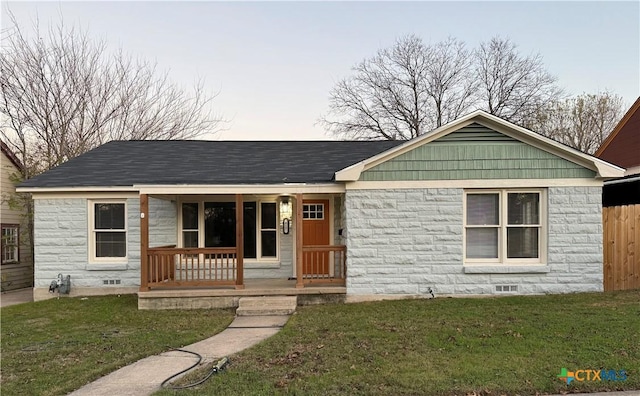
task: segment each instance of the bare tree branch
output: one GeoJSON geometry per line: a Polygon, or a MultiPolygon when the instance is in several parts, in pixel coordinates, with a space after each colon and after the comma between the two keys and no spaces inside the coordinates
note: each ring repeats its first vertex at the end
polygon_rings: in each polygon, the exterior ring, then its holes
{"type": "Polygon", "coordinates": [[[329,113],[320,119],[320,123],[336,135],[358,139],[375,139],[404,140],[413,138],[454,119],[470,107],[475,85],[465,78],[471,68],[471,54],[465,47],[463,43],[451,38],[443,42],[430,46],[425,45],[419,37],[411,35],[401,38],[390,48],[380,50],[371,58],[365,60],[353,68],[354,75],[338,82],[330,94],[329,113]]]}
{"type": "Polygon", "coordinates": [[[353,75],[339,82],[330,93],[329,112],[319,120],[329,132],[342,137],[361,139],[383,139],[404,140],[413,138],[453,120],[472,109],[479,108],[518,124],[523,124],[536,115],[541,108],[562,94],[555,84],[555,78],[544,69],[540,55],[521,57],[515,45],[508,40],[493,38],[474,51],[468,50],[463,42],[452,38],[430,45],[424,44],[420,38],[412,35],[401,38],[390,48],[379,50],[376,55],[363,61],[352,69],[353,75]]]}
{"type": "Polygon", "coordinates": [[[11,14],[12,29],[2,32],[2,52],[0,56],[0,112],[3,124],[2,136],[27,167],[22,177],[28,178],[111,140],[174,139],[189,139],[217,131],[223,121],[212,112],[211,106],[214,96],[206,94],[202,80],[196,83],[193,90],[187,91],[170,81],[167,73],[159,73],[155,64],[135,59],[119,51],[110,54],[104,41],[92,41],[86,32],[60,24],[42,33],[36,22],[33,38],[27,37],[11,14]]]}
{"type": "Polygon", "coordinates": [[[624,114],[625,106],[622,97],[607,91],[594,94],[585,93],[568,99],[553,101],[540,110],[527,126],[529,128],[548,137],[587,153],[592,154],[597,150],[612,131],[624,114]]]}
{"type": "Polygon", "coordinates": [[[475,61],[476,69],[475,76],[479,85],[479,106],[488,112],[504,119],[521,125],[540,111],[544,106],[560,97],[562,92],[555,84],[557,79],[546,71],[542,62],[542,57],[538,54],[523,58],[517,51],[517,47],[509,40],[496,37],[487,42],[481,44],[475,53],[475,61]]]}

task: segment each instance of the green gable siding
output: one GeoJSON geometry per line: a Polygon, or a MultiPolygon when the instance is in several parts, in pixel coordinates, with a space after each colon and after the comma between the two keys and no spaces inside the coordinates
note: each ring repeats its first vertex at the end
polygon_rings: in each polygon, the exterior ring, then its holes
{"type": "Polygon", "coordinates": [[[360,180],[365,181],[447,180],[480,179],[518,179],[593,178],[597,174],[591,170],[478,124],[474,123],[376,166],[362,173],[360,180]]]}

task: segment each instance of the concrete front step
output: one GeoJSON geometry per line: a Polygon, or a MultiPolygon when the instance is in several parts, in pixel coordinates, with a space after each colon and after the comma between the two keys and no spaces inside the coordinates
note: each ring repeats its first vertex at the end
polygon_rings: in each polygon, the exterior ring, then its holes
{"type": "Polygon", "coordinates": [[[297,303],[297,296],[266,296],[264,297],[243,297],[239,299],[239,303],[236,312],[236,316],[266,316],[289,315],[296,311],[297,303]]]}

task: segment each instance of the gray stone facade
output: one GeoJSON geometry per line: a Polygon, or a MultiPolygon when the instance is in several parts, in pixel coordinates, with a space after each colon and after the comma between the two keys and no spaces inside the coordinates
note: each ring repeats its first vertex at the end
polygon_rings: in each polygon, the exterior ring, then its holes
{"type": "Polygon", "coordinates": [[[347,294],[352,295],[425,295],[430,287],[438,295],[476,295],[497,294],[496,286],[516,286],[517,290],[508,293],[531,294],[602,291],[602,261],[601,187],[553,187],[548,189],[547,260],[546,265],[522,265],[464,266],[463,258],[463,188],[372,190],[348,190],[345,197],[347,240],[347,294]]]}
{"type": "MultiPolygon", "coordinates": [[[[102,262],[98,263],[91,262],[89,255],[90,236],[88,217],[90,200],[83,198],[58,198],[56,199],[34,199],[35,211],[34,217],[35,253],[35,279],[36,299],[46,298],[49,284],[56,279],[58,274],[71,275],[72,292],[82,289],[84,294],[101,294],[94,288],[103,288],[106,294],[111,289],[118,292],[133,292],[140,286],[140,215],[138,198],[122,199],[126,202],[127,218],[127,261],[102,262]]],[[[172,201],[149,198],[149,247],[172,245],[177,245],[178,232],[176,203],[172,201]]],[[[245,270],[245,278],[288,278],[292,276],[295,232],[293,221],[290,234],[284,235],[279,226],[280,248],[278,262],[254,262],[246,259],[245,270]]]]}
{"type": "MultiPolygon", "coordinates": [[[[426,295],[430,287],[438,295],[481,295],[498,294],[496,287],[508,286],[508,293],[530,294],[601,291],[603,278],[602,261],[601,187],[551,187],[547,190],[546,263],[542,265],[509,265],[465,266],[463,262],[463,188],[359,190],[349,190],[343,195],[333,197],[333,244],[347,244],[347,293],[352,296],[379,295],[426,295]]],[[[90,262],[89,200],[81,198],[35,199],[35,288],[46,294],[46,289],[58,274],[71,275],[73,289],[113,291],[123,289],[136,291],[140,283],[140,237],[139,198],[127,198],[127,260],[118,262],[90,262]]],[[[176,202],[150,198],[149,218],[150,246],[176,245],[178,236],[176,202]]],[[[279,260],[271,262],[245,261],[245,278],[285,278],[292,277],[295,233],[293,220],[290,234],[284,235],[279,225],[279,260]]]]}
{"type": "MultiPolygon", "coordinates": [[[[139,199],[126,199],[127,221],[127,261],[102,262],[98,263],[91,262],[89,255],[89,200],[80,198],[67,198],[63,199],[35,199],[34,207],[35,269],[34,288],[45,288],[60,274],[71,275],[72,291],[76,288],[118,287],[120,288],[140,286],[140,222],[139,199]]],[[[177,233],[175,202],[150,198],[149,202],[150,246],[162,246],[176,243],[177,233]]]]}

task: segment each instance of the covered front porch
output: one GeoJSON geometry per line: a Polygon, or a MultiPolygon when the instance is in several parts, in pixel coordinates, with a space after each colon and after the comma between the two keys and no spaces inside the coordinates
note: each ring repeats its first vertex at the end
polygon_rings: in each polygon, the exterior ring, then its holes
{"type": "Polygon", "coordinates": [[[164,296],[169,299],[191,297],[207,300],[214,297],[227,298],[256,295],[275,295],[346,294],[346,247],[343,242],[343,206],[344,194],[332,185],[329,192],[300,193],[263,191],[230,194],[224,191],[183,190],[178,194],[157,187],[140,189],[140,287],[139,294],[141,302],[164,296]],[[162,201],[165,209],[162,215],[169,219],[173,210],[176,233],[175,238],[154,238],[154,224],[161,224],[165,220],[157,218],[159,214],[150,207],[150,201],[162,201]],[[170,241],[175,243],[157,243],[170,241]]]}

